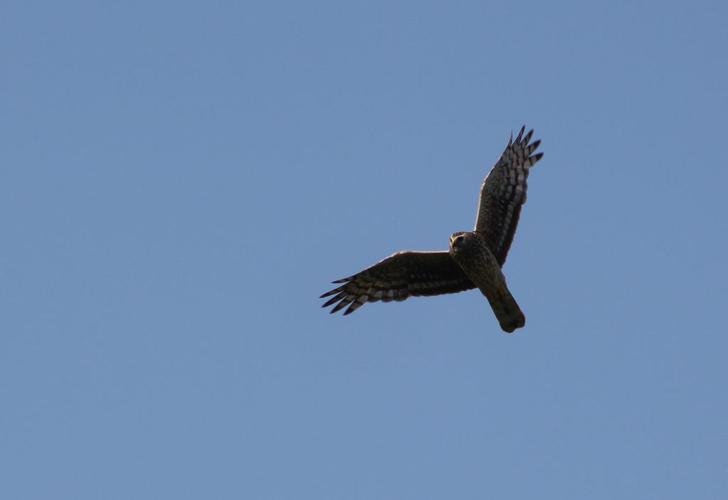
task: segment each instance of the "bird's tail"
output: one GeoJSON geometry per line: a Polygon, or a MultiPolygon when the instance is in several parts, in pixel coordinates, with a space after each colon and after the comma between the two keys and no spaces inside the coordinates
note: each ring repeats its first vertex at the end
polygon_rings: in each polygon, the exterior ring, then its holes
{"type": "Polygon", "coordinates": [[[502,286],[498,287],[486,296],[503,330],[508,333],[512,333],[516,329],[525,326],[525,317],[513,296],[503,281],[502,286]]]}

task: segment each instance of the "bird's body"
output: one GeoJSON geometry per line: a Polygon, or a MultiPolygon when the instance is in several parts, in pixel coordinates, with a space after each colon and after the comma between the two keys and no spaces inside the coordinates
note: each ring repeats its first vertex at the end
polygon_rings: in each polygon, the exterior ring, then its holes
{"type": "Polygon", "coordinates": [[[509,333],[525,325],[525,317],[507,287],[505,278],[501,270],[512,242],[523,205],[526,201],[527,179],[530,168],[541,159],[543,153],[533,154],[541,142],[529,143],[533,130],[524,135],[524,126],[515,140],[511,140],[498,161],[484,181],[481,189],[477,219],[474,231],[453,233],[448,252],[399,252],[356,274],[334,282],[341,285],[322,295],[322,298],[332,296],[323,306],[333,305],[332,313],[347,307],[344,314],[349,314],[368,302],[404,300],[410,296],[425,296],[464,291],[477,287],[488,300],[503,330],[509,333]]]}
{"type": "Polygon", "coordinates": [[[525,317],[508,289],[505,278],[495,257],[488,247],[483,237],[478,232],[462,232],[451,235],[449,254],[470,280],[488,300],[503,330],[509,333],[525,325],[525,317]]]}

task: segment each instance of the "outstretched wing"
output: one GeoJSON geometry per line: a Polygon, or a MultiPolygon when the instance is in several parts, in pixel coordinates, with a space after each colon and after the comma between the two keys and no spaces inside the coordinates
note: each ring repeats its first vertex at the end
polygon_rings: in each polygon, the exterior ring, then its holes
{"type": "Polygon", "coordinates": [[[415,252],[407,251],[393,254],[376,264],[352,276],[332,282],[342,285],[320,296],[322,298],[333,296],[321,307],[326,307],[335,304],[330,312],[334,313],[349,305],[343,315],[349,314],[368,302],[385,301],[402,301],[411,296],[427,296],[459,292],[474,288],[473,284],[447,252],[415,252]]]}
{"type": "Polygon", "coordinates": [[[533,154],[540,144],[540,139],[530,144],[533,129],[524,136],[525,126],[523,126],[515,140],[511,139],[501,157],[485,179],[481,189],[478,214],[474,231],[481,233],[500,265],[504,264],[516,230],[522,206],[526,200],[528,174],[531,167],[542,158],[543,153],[533,154]]]}

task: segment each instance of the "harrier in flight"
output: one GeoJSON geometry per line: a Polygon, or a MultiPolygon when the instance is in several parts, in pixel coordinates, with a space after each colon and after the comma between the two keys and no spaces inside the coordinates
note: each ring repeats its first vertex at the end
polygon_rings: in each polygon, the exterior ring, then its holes
{"type": "Polygon", "coordinates": [[[525,133],[525,125],[515,139],[511,138],[500,158],[485,179],[481,188],[478,212],[474,231],[453,233],[450,237],[449,251],[427,252],[405,251],[399,252],[356,274],[333,282],[341,286],[323,294],[321,298],[332,296],[322,307],[333,306],[331,314],[347,307],[343,315],[352,313],[367,302],[404,300],[411,296],[428,296],[459,292],[477,287],[487,299],[503,330],[510,333],[525,325],[525,317],[509,290],[501,270],[512,242],[526,196],[529,170],[541,159],[543,153],[534,154],[541,141],[530,142],[534,130],[525,133]]]}

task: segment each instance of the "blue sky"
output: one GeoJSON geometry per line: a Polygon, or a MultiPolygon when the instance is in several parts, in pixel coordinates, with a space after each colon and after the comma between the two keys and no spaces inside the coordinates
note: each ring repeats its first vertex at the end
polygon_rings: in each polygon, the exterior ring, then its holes
{"type": "Polygon", "coordinates": [[[0,226],[3,232],[0,271],[0,497],[16,499],[523,499],[716,499],[728,497],[728,330],[726,113],[728,109],[728,9],[724,2],[260,2],[6,2],[0,10],[0,226]],[[535,128],[545,156],[531,175],[529,197],[504,271],[528,321],[514,336],[504,335],[478,292],[364,307],[348,318],[329,316],[318,298],[332,280],[351,274],[400,249],[445,249],[451,232],[473,227],[479,185],[512,133],[524,123],[535,128]]]}

